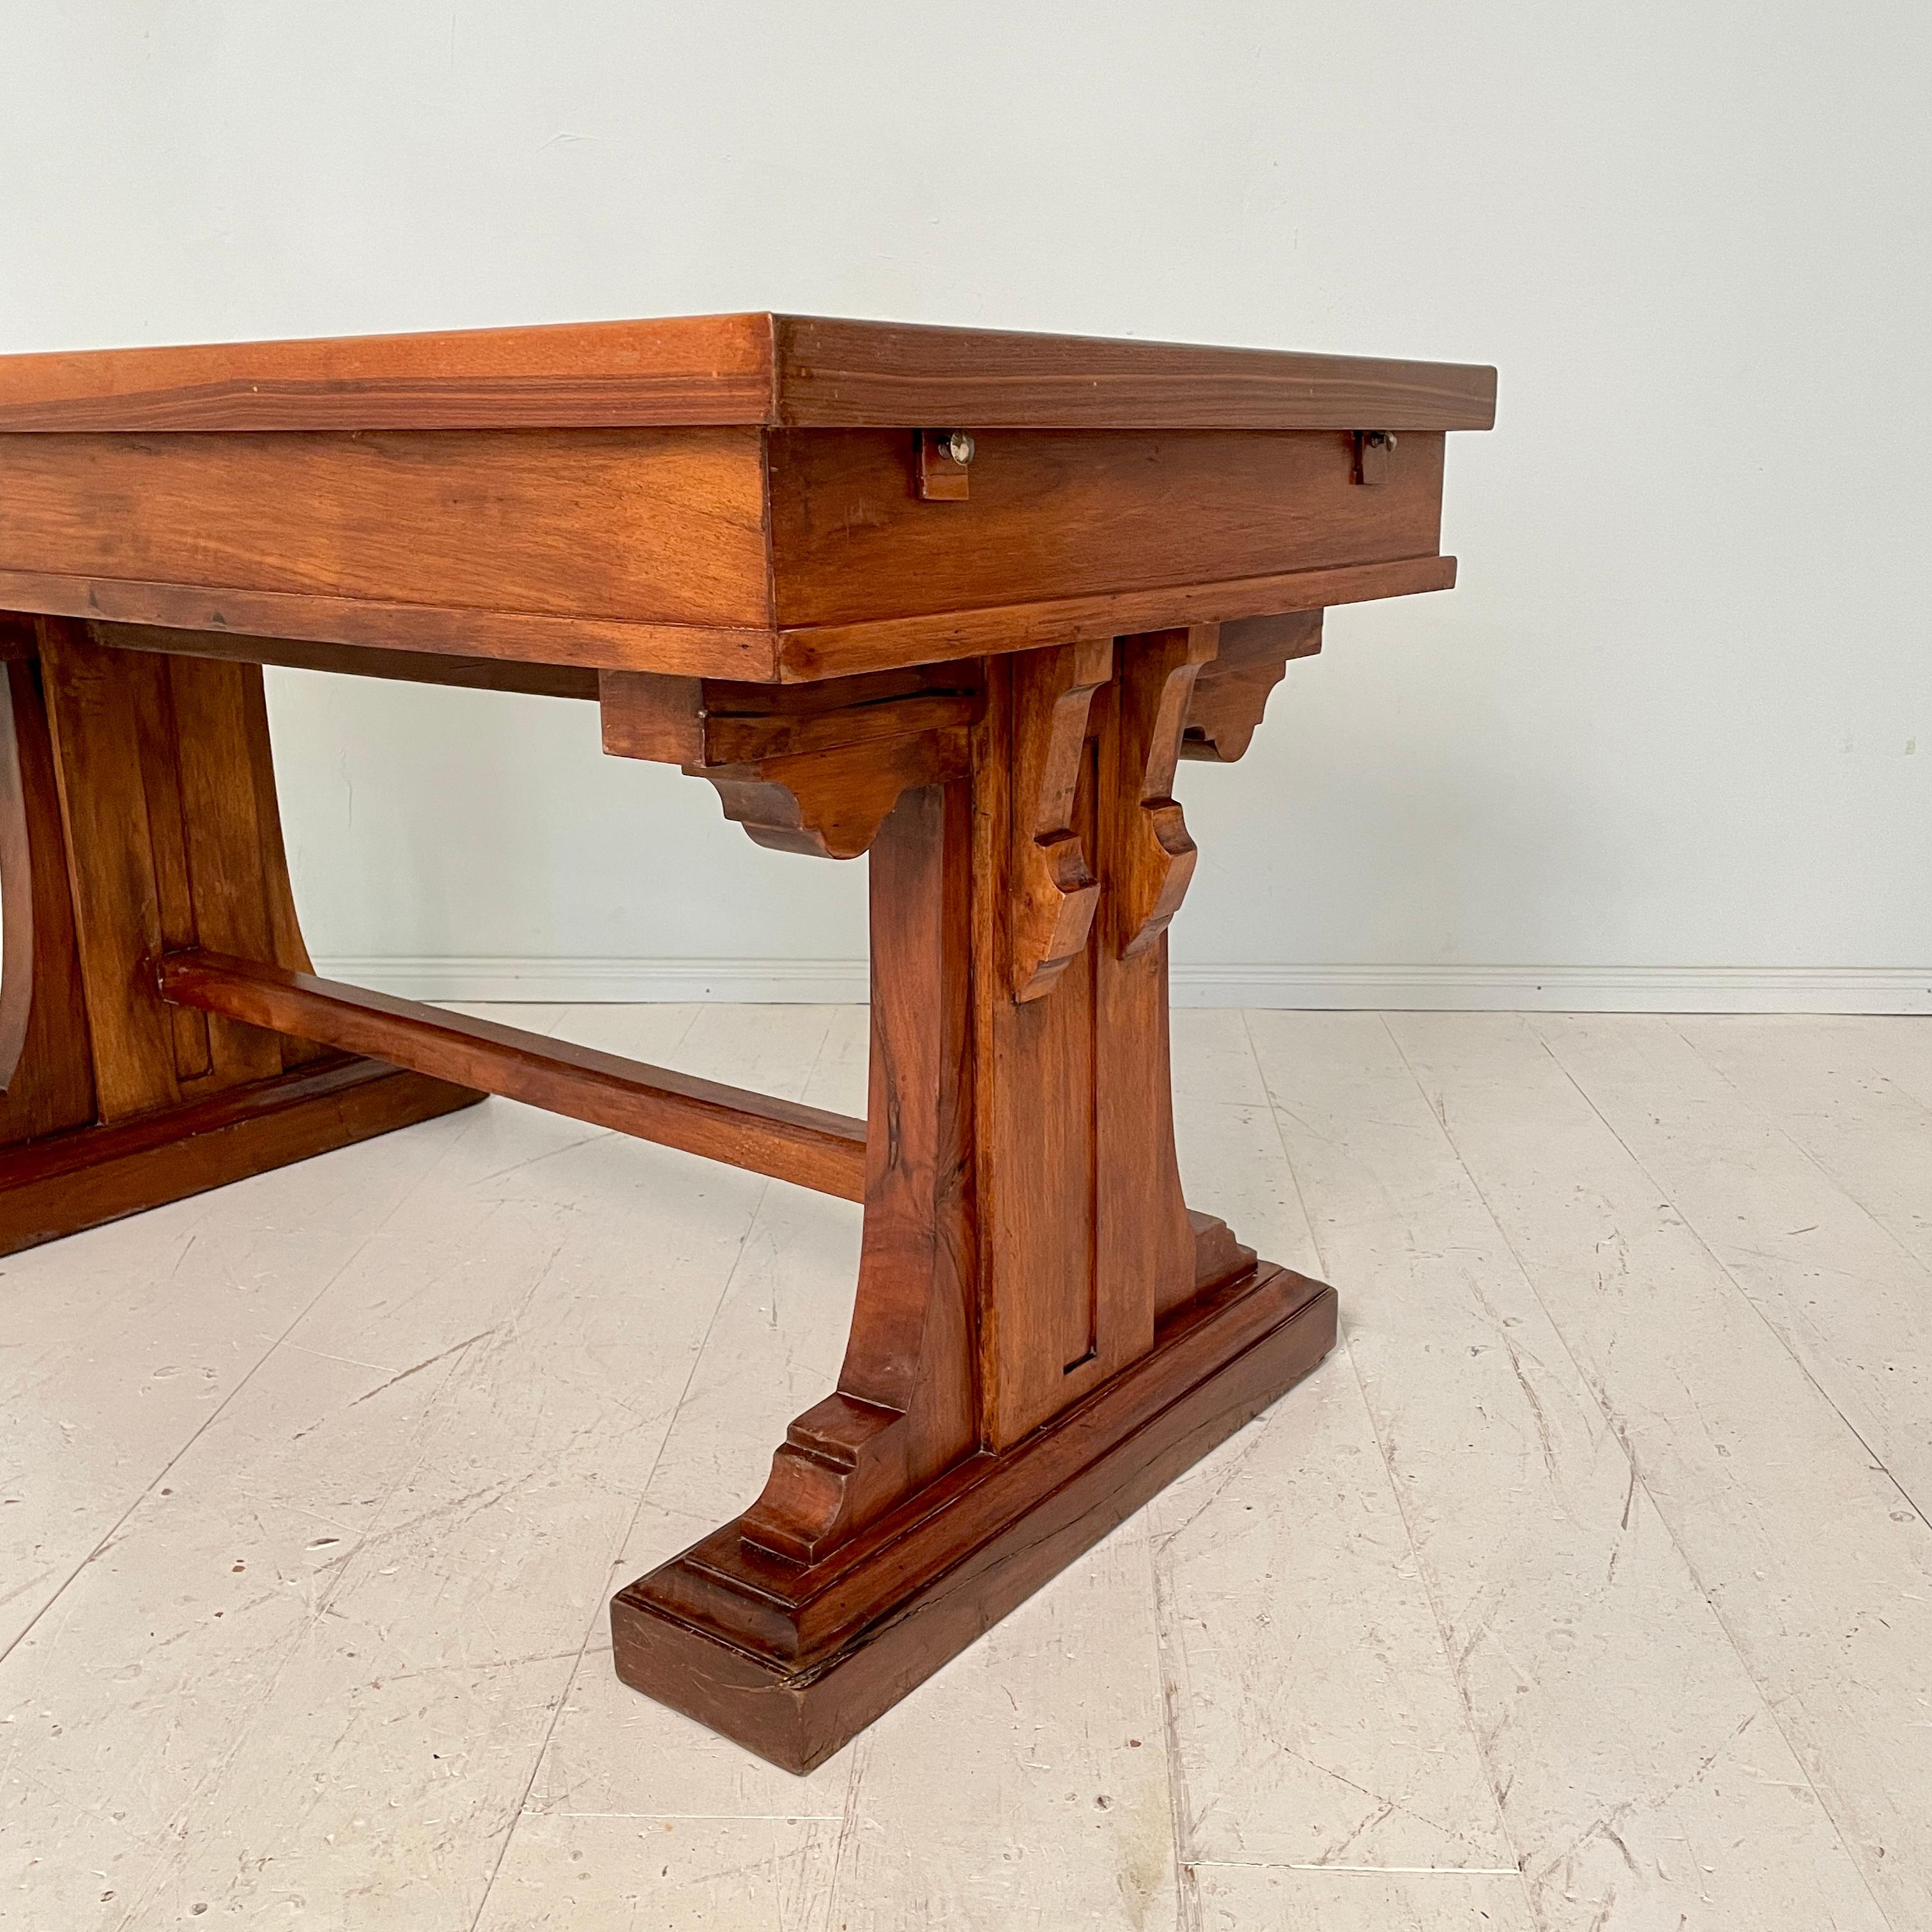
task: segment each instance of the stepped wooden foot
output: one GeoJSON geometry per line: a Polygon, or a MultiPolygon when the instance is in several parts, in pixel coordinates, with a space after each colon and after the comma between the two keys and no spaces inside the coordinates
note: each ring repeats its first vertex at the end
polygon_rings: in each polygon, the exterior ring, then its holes
{"type": "Polygon", "coordinates": [[[794,1773],[811,1771],[1196,1461],[1305,1376],[1334,1346],[1337,1306],[1332,1288],[1263,1263],[1164,1324],[1154,1351],[1006,1452],[971,1454],[835,1553],[812,1565],[789,1564],[748,1540],[741,1519],[621,1592],[611,1604],[616,1666],[622,1679],[794,1773]]]}

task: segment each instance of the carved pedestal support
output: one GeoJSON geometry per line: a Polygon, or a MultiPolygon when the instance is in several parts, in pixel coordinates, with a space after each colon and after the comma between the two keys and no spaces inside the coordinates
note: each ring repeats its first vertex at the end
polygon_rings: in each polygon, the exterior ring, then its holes
{"type": "MultiPolygon", "coordinates": [[[[819,686],[804,710],[831,741],[783,774],[789,802],[759,797],[752,818],[818,842],[908,774],[872,844],[872,1036],[865,1230],[854,1326],[838,1390],[794,1423],[763,1492],[742,1516],[619,1594],[612,1605],[617,1668],[626,1680],[799,1772],[821,1760],[1194,1460],[1312,1368],[1333,1343],[1333,1291],[1264,1262],[1183,1203],[1174,1156],[1168,1066],[1166,932],[1195,858],[1172,787],[1198,687],[1216,661],[1213,626],[989,659],[959,686],[972,716],[892,730],[894,710],[933,696],[819,686]],[[868,736],[841,747],[836,735],[860,718],[868,736]]],[[[715,783],[736,816],[746,760],[719,759],[725,728],[759,745],[740,706],[758,701],[694,684],[683,694],[606,689],[606,739],[652,744],[715,783]]],[[[1242,694],[1258,686],[1244,661],[1237,693],[1221,692],[1214,728],[1232,740],[1242,694]]]]}
{"type": "Polygon", "coordinates": [[[288,883],[258,667],[104,647],[77,622],[0,616],[0,884],[6,938],[0,988],[0,1252],[24,1247],[470,1103],[481,1094],[369,1060],[329,1054],[302,1040],[167,1004],[156,983],[163,950],[198,945],[306,968],[288,883]]]}

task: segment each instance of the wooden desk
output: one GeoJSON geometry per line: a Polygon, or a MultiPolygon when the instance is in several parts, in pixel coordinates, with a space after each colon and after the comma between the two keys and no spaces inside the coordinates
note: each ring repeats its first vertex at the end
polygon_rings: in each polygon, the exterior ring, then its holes
{"type": "Polygon", "coordinates": [[[613,1600],[616,1665],[623,1678],[796,1771],[824,1758],[1322,1358],[1336,1334],[1334,1290],[1262,1260],[1181,1200],[1171,1127],[1166,938],[1196,856],[1173,794],[1177,760],[1239,758],[1289,662],[1319,649],[1324,606],[1450,586],[1455,565],[1438,554],[1445,431],[1492,422],[1489,369],[753,315],[562,328],[0,358],[0,1251],[22,1247],[501,1094],[866,1204],[856,1310],[838,1388],[796,1420],[747,1512],[613,1600]],[[872,1054],[868,1120],[832,1115],[315,978],[286,880],[259,666],[267,663],[554,695],[598,704],[607,752],[679,764],[760,843],[841,859],[871,854],[872,1054]]]}

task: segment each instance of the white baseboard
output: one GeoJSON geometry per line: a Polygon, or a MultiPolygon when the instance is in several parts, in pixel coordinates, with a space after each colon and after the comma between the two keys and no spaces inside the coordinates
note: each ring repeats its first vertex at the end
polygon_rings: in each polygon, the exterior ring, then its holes
{"type": "Polygon", "coordinates": [[[1192,1006],[1399,1010],[1932,1014],[1932,970],[1379,965],[1324,967],[1218,965],[1174,970],[1174,1003],[1192,1006]]]}
{"type": "MultiPolygon", "coordinates": [[[[1360,1010],[1932,1014],[1932,969],[1237,964],[1177,965],[1172,978],[1176,1005],[1360,1010]]],[[[322,974],[383,992],[427,1000],[592,1004],[709,1001],[760,1004],[859,1002],[867,996],[864,962],[374,956],[323,958],[316,964],[322,974]]]]}

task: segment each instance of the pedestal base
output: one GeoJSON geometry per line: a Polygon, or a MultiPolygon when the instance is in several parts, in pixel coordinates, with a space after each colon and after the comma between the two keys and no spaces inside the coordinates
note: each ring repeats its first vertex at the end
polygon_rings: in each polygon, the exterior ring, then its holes
{"type": "Polygon", "coordinates": [[[0,1153],[0,1254],[10,1253],[474,1104],[483,1094],[362,1058],[308,1065],[189,1105],[118,1125],[84,1126],[0,1153]]]}
{"type": "Polygon", "coordinates": [[[611,1604],[616,1666],[622,1679],[796,1774],[817,1766],[1203,1455],[1312,1370],[1334,1344],[1337,1302],[1332,1288],[1264,1262],[1189,1305],[1162,1325],[1153,1351],[1004,1453],[972,1454],[821,1562],[796,1564],[743,1540],[737,1523],[728,1526],[616,1594],[611,1604]]]}

